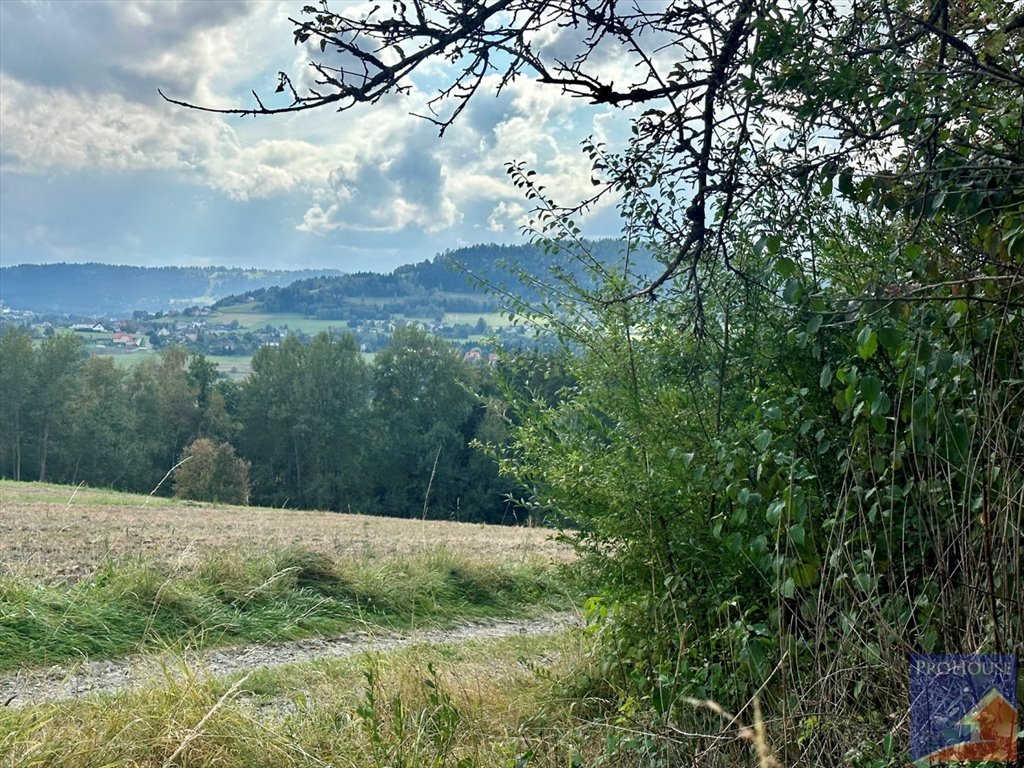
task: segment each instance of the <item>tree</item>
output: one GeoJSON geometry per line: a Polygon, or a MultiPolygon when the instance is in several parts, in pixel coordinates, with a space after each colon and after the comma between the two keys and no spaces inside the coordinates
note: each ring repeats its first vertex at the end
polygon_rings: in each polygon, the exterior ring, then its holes
{"type": "Polygon", "coordinates": [[[359,507],[365,498],[363,478],[365,447],[370,438],[366,420],[370,397],[368,372],[351,334],[336,336],[323,332],[306,345],[293,335],[286,337],[279,347],[262,347],[253,358],[253,373],[240,389],[241,431],[238,441],[241,452],[255,465],[254,487],[257,499],[268,504],[339,510],[359,507]]]}
{"type": "Polygon", "coordinates": [[[476,406],[476,397],[470,383],[470,372],[457,351],[445,340],[412,326],[397,328],[387,347],[377,355],[374,367],[373,390],[373,416],[377,426],[375,443],[377,496],[382,513],[402,517],[428,516],[442,519],[457,515],[461,503],[460,474],[468,451],[470,419],[476,406]]]}
{"type": "Polygon", "coordinates": [[[139,451],[135,438],[139,431],[129,392],[130,375],[116,366],[113,359],[108,357],[90,357],[82,367],[76,399],[70,404],[62,481],[72,483],[85,482],[94,487],[128,488],[147,491],[153,489],[136,485],[141,471],[139,451]]]}
{"type": "Polygon", "coordinates": [[[34,357],[31,339],[27,332],[17,328],[4,327],[0,337],[0,392],[4,393],[0,399],[0,466],[4,473],[10,472],[15,480],[21,480],[27,413],[30,402],[30,393],[33,382],[34,357]]]}
{"type": "Polygon", "coordinates": [[[202,355],[191,356],[184,347],[172,346],[161,351],[159,360],[148,360],[133,369],[129,400],[137,428],[133,439],[138,453],[139,475],[134,481],[136,488],[152,490],[159,485],[177,461],[184,448],[200,435],[225,441],[233,433],[234,427],[222,396],[214,384],[216,371],[202,355]]]}
{"type": "Polygon", "coordinates": [[[60,334],[46,339],[41,343],[37,353],[34,371],[36,384],[31,397],[31,416],[36,428],[34,447],[39,470],[38,481],[43,482],[47,476],[48,462],[55,443],[59,449],[61,441],[67,436],[69,414],[76,398],[79,372],[85,360],[85,354],[81,340],[74,334],[60,334]]]}
{"type": "Polygon", "coordinates": [[[237,457],[232,446],[225,443],[217,443],[206,438],[199,438],[191,443],[182,454],[174,471],[175,497],[203,501],[232,504],[249,504],[249,463],[237,457]]]}

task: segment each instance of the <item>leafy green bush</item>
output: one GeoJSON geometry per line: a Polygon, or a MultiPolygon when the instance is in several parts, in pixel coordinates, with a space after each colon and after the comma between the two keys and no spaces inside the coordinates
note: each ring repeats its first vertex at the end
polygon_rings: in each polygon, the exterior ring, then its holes
{"type": "Polygon", "coordinates": [[[217,443],[207,438],[198,438],[186,448],[174,470],[174,483],[175,495],[179,498],[231,504],[247,504],[249,499],[249,463],[235,455],[234,447],[227,443],[217,443]]]}

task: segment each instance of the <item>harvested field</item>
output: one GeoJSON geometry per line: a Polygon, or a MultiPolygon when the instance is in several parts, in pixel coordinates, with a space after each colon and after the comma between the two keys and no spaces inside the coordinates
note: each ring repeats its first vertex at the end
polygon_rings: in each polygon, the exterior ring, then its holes
{"type": "Polygon", "coordinates": [[[538,556],[554,560],[569,560],[572,552],[552,539],[550,529],[488,526],[478,524],[386,518],[362,515],[215,505],[46,484],[0,481],[0,573],[49,580],[73,579],[91,574],[102,561],[111,558],[142,557],[149,560],[172,562],[179,568],[187,568],[212,551],[227,550],[242,556],[294,546],[336,557],[388,557],[445,548],[482,560],[503,560],[538,556]]]}

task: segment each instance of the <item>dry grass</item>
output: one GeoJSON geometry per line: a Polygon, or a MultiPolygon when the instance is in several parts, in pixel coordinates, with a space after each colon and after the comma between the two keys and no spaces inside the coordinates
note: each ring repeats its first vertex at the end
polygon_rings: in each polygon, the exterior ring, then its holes
{"type": "Polygon", "coordinates": [[[199,669],[141,690],[12,710],[0,709],[0,766],[50,765],[65,768],[123,765],[156,768],[217,765],[226,768],[294,768],[331,765],[356,768],[526,765],[542,768],[570,765],[575,742],[539,718],[551,688],[533,669],[537,667],[556,673],[582,653],[582,636],[570,633],[555,636],[478,641],[451,646],[418,646],[386,654],[302,663],[234,678],[214,677],[199,669]]]}
{"type": "Polygon", "coordinates": [[[570,550],[552,539],[551,530],[503,527],[441,521],[421,521],[348,514],[215,505],[57,485],[0,481],[0,573],[47,580],[75,578],[91,574],[100,563],[111,558],[142,557],[149,561],[173,562],[177,568],[189,568],[213,552],[226,550],[244,556],[292,546],[336,557],[382,557],[413,554],[441,547],[477,559],[493,561],[539,556],[560,562],[571,558],[570,550]]]}

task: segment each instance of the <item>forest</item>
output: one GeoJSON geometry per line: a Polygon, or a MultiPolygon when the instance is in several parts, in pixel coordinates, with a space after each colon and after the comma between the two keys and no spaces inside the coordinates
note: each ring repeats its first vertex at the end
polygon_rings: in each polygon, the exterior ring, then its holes
{"type": "Polygon", "coordinates": [[[0,474],[8,478],[77,484],[222,502],[506,524],[525,522],[529,512],[510,499],[515,484],[498,476],[496,460],[469,445],[474,441],[499,445],[507,437],[497,380],[490,365],[469,363],[447,341],[411,326],[394,332],[390,344],[368,365],[351,335],[319,334],[306,345],[290,334],[277,346],[263,346],[252,360],[252,375],[240,383],[222,380],[206,357],[175,346],[129,370],[117,368],[111,359],[87,356],[77,335],[57,334],[34,346],[26,332],[10,327],[0,337],[0,474]]]}
{"type": "MultiPolygon", "coordinates": [[[[577,280],[589,280],[590,276],[582,263],[573,257],[569,248],[560,257],[536,243],[519,245],[478,244],[447,251],[429,260],[402,266],[387,274],[363,272],[339,276],[310,277],[287,285],[271,286],[221,298],[213,307],[218,308],[251,303],[264,312],[297,313],[318,319],[387,318],[394,314],[426,318],[441,317],[447,312],[492,312],[509,304],[511,299],[535,302],[554,275],[565,274],[577,280]]],[[[614,237],[600,240],[583,239],[587,250],[599,263],[610,266],[620,262],[624,242],[614,237]]],[[[649,252],[633,255],[631,274],[654,274],[655,263],[649,252]]]]}

